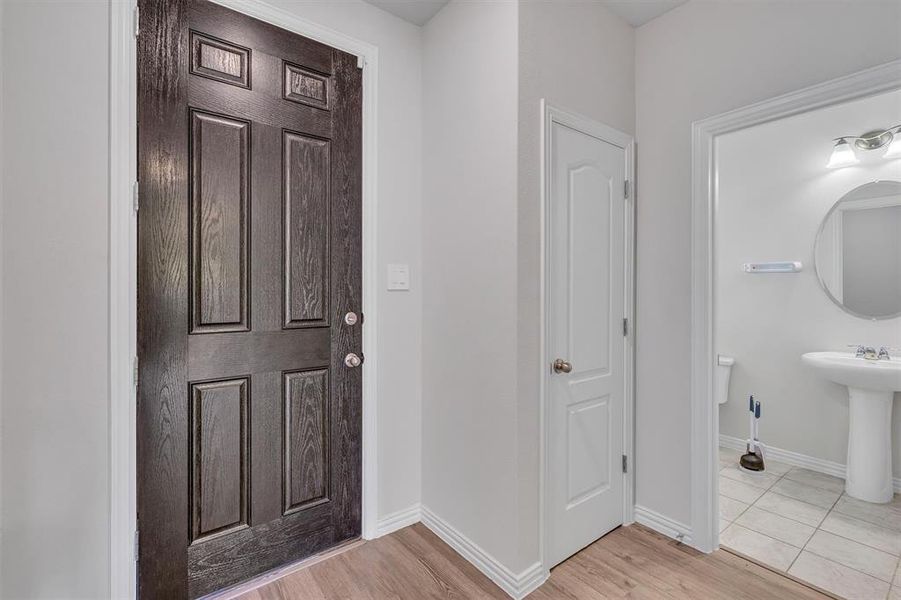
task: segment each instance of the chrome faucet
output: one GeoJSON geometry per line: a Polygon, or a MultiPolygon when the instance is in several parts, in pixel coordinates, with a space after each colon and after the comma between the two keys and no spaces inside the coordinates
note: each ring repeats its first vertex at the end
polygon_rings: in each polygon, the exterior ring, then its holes
{"type": "Polygon", "coordinates": [[[856,348],[856,352],[855,354],[856,358],[862,358],[868,360],[891,360],[891,357],[889,353],[890,348],[883,346],[878,351],[873,347],[862,345],[851,345],[850,348],[856,348]]]}
{"type": "Polygon", "coordinates": [[[868,360],[878,360],[879,358],[875,348],[863,345],[851,345],[852,348],[856,346],[856,358],[862,358],[868,360]]]}

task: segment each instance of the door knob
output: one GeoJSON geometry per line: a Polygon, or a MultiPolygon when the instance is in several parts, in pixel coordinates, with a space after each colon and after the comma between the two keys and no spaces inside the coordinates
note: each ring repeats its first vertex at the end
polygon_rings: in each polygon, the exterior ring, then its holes
{"type": "Polygon", "coordinates": [[[572,365],[568,362],[563,359],[557,358],[553,364],[553,368],[556,373],[570,373],[572,370],[572,365]]]}
{"type": "Polygon", "coordinates": [[[355,353],[348,353],[344,360],[345,365],[350,368],[354,368],[358,367],[363,363],[363,359],[355,353]]]}

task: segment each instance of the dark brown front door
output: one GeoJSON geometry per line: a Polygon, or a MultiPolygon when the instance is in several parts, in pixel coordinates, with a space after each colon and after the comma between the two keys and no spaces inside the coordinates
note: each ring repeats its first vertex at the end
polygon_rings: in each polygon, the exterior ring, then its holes
{"type": "Polygon", "coordinates": [[[195,598],[360,535],[361,495],[361,368],[344,364],[346,355],[361,352],[361,325],[344,315],[361,311],[361,73],[355,57],[203,0],[141,0],[138,46],[138,132],[140,194],[138,280],[138,459],[139,593],[144,598],[195,598]]]}

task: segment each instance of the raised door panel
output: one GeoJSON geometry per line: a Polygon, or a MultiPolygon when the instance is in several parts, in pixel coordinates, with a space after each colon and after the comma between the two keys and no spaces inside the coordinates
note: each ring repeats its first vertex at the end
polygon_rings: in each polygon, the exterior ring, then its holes
{"type": "Polygon", "coordinates": [[[284,161],[284,194],[285,212],[284,219],[285,327],[290,328],[328,325],[329,253],[329,212],[330,145],[328,141],[285,131],[283,143],[284,161]]]}
{"type": "Polygon", "coordinates": [[[191,465],[192,473],[191,514],[191,541],[194,543],[248,526],[248,394],[249,380],[244,378],[192,384],[191,403],[191,465]]]}
{"type": "Polygon", "coordinates": [[[568,265],[568,280],[569,300],[568,313],[569,349],[567,353],[578,375],[602,375],[610,372],[611,344],[610,328],[611,316],[611,262],[612,256],[611,247],[614,237],[611,233],[612,181],[593,161],[581,161],[569,167],[568,196],[568,228],[569,232],[568,265]]]}
{"type": "Polygon", "coordinates": [[[567,443],[566,479],[567,483],[567,509],[571,509],[605,491],[610,486],[611,466],[611,430],[610,397],[606,396],[571,405],[567,409],[566,437],[567,443]]]}
{"type": "Polygon", "coordinates": [[[191,269],[192,333],[208,333],[249,330],[248,307],[250,301],[248,287],[248,220],[249,161],[248,142],[250,124],[244,121],[193,110],[190,147],[191,181],[191,230],[192,240],[191,269]]]}
{"type": "Polygon", "coordinates": [[[197,32],[191,31],[192,54],[191,61],[191,73],[197,75],[241,87],[251,88],[250,78],[251,68],[250,62],[251,50],[197,32]]]}
{"type": "Polygon", "coordinates": [[[285,507],[286,515],[328,501],[329,471],[329,400],[329,381],[327,369],[295,372],[284,374],[285,408],[285,457],[284,461],[285,507]]]}

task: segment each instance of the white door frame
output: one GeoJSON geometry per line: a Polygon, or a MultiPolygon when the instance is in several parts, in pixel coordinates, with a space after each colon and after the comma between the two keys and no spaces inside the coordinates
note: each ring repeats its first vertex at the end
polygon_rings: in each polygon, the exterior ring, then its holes
{"type": "MultiPolygon", "coordinates": [[[[134,375],[136,348],[136,319],[137,237],[133,190],[136,174],[136,33],[135,0],[108,0],[110,23],[110,60],[109,265],[109,406],[110,598],[135,598],[136,425],[134,375]]],[[[363,327],[363,349],[366,359],[363,367],[362,488],[362,536],[366,539],[377,537],[377,334],[378,318],[377,305],[377,107],[378,47],[322,26],[260,0],[211,0],[231,9],[358,56],[363,71],[362,164],[362,185],[363,301],[366,317],[363,327]]]]}
{"type": "Polygon", "coordinates": [[[717,472],[719,427],[717,402],[713,396],[714,356],[714,269],[714,214],[716,203],[716,184],[715,143],[718,136],[806,112],[901,88],[901,60],[882,65],[693,123],[692,128],[692,238],[691,387],[691,511],[692,545],[703,552],[713,552],[719,545],[719,517],[717,472]]]}
{"type": "Polygon", "coordinates": [[[540,321],[540,362],[538,366],[540,374],[539,400],[540,404],[539,423],[540,472],[539,479],[539,527],[540,561],[544,570],[548,571],[551,566],[547,564],[547,528],[550,522],[547,482],[548,478],[548,453],[549,424],[547,404],[549,400],[549,370],[550,360],[547,347],[550,326],[548,317],[549,295],[547,280],[549,261],[549,221],[550,179],[548,175],[551,157],[549,132],[554,122],[591,135],[625,151],[625,178],[629,192],[625,198],[624,217],[625,270],[624,279],[624,316],[628,321],[627,335],[623,336],[624,354],[623,451],[628,461],[628,469],[624,475],[623,496],[623,524],[634,522],[634,322],[635,199],[634,166],[635,144],[632,136],[573,112],[555,106],[541,99],[541,127],[540,212],[541,218],[540,321]]]}

